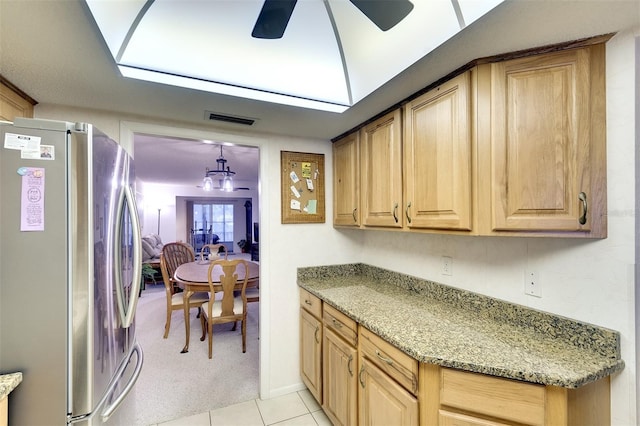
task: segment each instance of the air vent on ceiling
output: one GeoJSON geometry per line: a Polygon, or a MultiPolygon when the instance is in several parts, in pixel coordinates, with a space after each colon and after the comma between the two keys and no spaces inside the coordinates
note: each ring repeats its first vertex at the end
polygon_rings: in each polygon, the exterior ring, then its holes
{"type": "Polygon", "coordinates": [[[247,125],[249,126],[255,123],[256,119],[252,118],[246,117],[235,116],[208,111],[205,111],[205,116],[208,120],[215,121],[220,121],[229,123],[247,125]]]}

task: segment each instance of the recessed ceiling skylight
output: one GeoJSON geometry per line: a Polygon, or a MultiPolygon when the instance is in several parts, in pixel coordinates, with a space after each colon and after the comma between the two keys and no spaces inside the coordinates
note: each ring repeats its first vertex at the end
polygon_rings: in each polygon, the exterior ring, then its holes
{"type": "Polygon", "coordinates": [[[342,112],[362,99],[493,8],[504,0],[192,0],[135,0],[121,1],[85,0],[123,76],[228,95],[327,111],[342,112]],[[275,15],[276,19],[264,21],[264,16],[275,15]],[[388,10],[389,19],[381,19],[388,10]]]}

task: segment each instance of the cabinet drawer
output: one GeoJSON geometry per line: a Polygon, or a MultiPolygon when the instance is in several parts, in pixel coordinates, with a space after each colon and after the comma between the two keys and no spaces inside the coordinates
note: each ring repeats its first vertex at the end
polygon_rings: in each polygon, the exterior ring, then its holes
{"type": "Polygon", "coordinates": [[[355,347],[357,344],[357,326],[356,322],[328,304],[325,304],[323,311],[323,318],[325,326],[333,331],[355,347]]]}
{"type": "Polygon", "coordinates": [[[363,327],[359,327],[359,337],[360,349],[362,356],[366,357],[373,363],[390,376],[411,393],[416,394],[418,387],[418,361],[403,352],[370,331],[363,327]]]}
{"type": "Polygon", "coordinates": [[[530,425],[543,425],[545,418],[545,390],[544,386],[456,370],[443,368],[441,374],[440,403],[442,405],[489,416],[530,425]]]}
{"type": "Polygon", "coordinates": [[[440,410],[439,415],[439,426],[508,426],[506,423],[498,422],[491,420],[483,419],[458,413],[449,412],[445,410],[440,410]]]}
{"type": "Polygon", "coordinates": [[[322,301],[317,297],[302,288],[299,288],[300,292],[300,306],[308,311],[313,315],[318,318],[322,318],[322,301]]]}

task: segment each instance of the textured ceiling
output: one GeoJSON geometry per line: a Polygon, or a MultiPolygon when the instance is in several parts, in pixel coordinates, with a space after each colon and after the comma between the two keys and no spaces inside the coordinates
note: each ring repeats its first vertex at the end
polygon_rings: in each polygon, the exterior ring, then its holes
{"type": "MultiPolygon", "coordinates": [[[[274,134],[317,139],[319,143],[328,143],[330,139],[354,127],[473,59],[511,51],[629,29],[640,25],[640,2],[611,0],[575,1],[532,0],[524,1],[507,0],[372,93],[342,114],[292,107],[123,78],[120,74],[86,4],[80,0],[0,0],[0,74],[43,105],[67,105],[80,108],[112,111],[128,119],[150,117],[165,124],[221,132],[249,131],[259,134],[274,134]],[[207,121],[205,111],[257,118],[256,123],[251,127],[207,121]]],[[[193,153],[180,154],[172,149],[162,150],[156,149],[149,152],[142,165],[149,163],[149,170],[163,170],[166,180],[193,182],[194,177],[186,174],[196,172],[196,182],[204,172],[197,167],[183,168],[173,167],[178,161],[178,154],[194,159],[193,153]]],[[[232,169],[238,168],[235,163],[225,151],[232,169]]],[[[215,152],[208,165],[215,166],[215,152]]],[[[143,167],[136,167],[142,178],[143,167]]],[[[383,63],[386,57],[376,58],[383,63]]]]}

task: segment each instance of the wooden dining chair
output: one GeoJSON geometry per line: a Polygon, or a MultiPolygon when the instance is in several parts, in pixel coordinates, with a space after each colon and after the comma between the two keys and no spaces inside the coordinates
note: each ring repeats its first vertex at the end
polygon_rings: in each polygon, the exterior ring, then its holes
{"type": "Polygon", "coordinates": [[[208,339],[209,359],[212,358],[213,325],[241,321],[242,343],[242,352],[246,353],[246,328],[247,306],[246,289],[249,276],[249,265],[244,259],[229,260],[225,259],[218,259],[209,264],[208,277],[211,299],[203,304],[203,310],[200,318],[203,330],[201,341],[205,340],[205,324],[207,329],[208,339]],[[238,268],[244,268],[244,278],[241,282],[241,288],[237,296],[233,293],[238,291],[236,287],[238,283],[238,268]],[[220,273],[219,282],[221,290],[217,291],[214,286],[214,274],[220,273]]]}
{"type": "MultiPolygon", "coordinates": [[[[160,266],[166,293],[166,319],[164,336],[165,340],[169,335],[172,313],[176,310],[184,310],[184,305],[183,294],[176,291],[177,285],[174,278],[174,274],[177,267],[184,263],[192,262],[196,259],[193,250],[189,245],[178,242],[164,244],[160,257],[160,266]]],[[[199,292],[193,294],[189,299],[189,309],[198,307],[198,316],[201,316],[201,307],[203,303],[209,300],[209,295],[205,292],[199,292]]]]}

